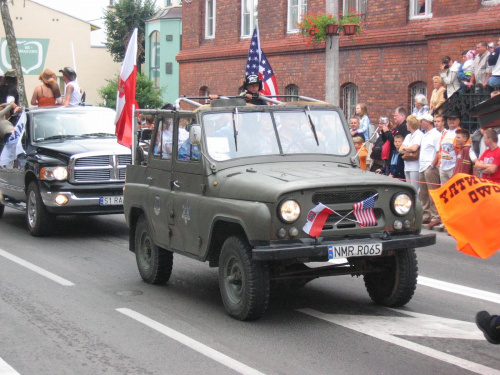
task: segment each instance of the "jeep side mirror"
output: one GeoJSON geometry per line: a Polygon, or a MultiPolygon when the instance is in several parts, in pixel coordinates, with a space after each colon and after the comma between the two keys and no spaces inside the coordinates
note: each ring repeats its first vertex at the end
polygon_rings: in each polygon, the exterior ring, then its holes
{"type": "Polygon", "coordinates": [[[190,126],[189,133],[189,140],[191,144],[195,145],[199,145],[201,140],[201,126],[197,124],[193,124],[190,126]]]}

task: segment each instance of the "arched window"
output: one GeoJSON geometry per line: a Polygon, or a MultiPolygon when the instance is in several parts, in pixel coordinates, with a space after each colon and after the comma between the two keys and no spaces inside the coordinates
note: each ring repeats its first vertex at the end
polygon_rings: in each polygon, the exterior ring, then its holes
{"type": "Polygon", "coordinates": [[[286,98],[286,101],[290,102],[294,101],[298,101],[299,92],[299,88],[298,86],[294,84],[291,84],[286,87],[286,95],[294,95],[298,97],[292,98],[286,98]]]}
{"type": "Polygon", "coordinates": [[[153,81],[156,88],[159,88],[160,84],[160,35],[159,31],[153,31],[150,35],[150,53],[149,58],[150,64],[149,71],[150,79],[153,81]]]}
{"type": "MultiPolygon", "coordinates": [[[[199,96],[204,96],[208,97],[210,95],[210,91],[208,87],[206,86],[202,86],[199,90],[199,96]]],[[[210,101],[207,99],[205,99],[204,102],[206,104],[210,101]]]]}
{"type": "Polygon", "coordinates": [[[427,84],[424,82],[416,82],[410,86],[410,93],[409,104],[408,108],[412,109],[414,106],[414,99],[417,94],[421,94],[425,96],[427,99],[427,84]]]}
{"type": "Polygon", "coordinates": [[[358,102],[358,86],[352,83],[348,83],[343,87],[342,92],[342,99],[343,97],[342,108],[348,122],[351,116],[355,114],[355,108],[358,102]]]}

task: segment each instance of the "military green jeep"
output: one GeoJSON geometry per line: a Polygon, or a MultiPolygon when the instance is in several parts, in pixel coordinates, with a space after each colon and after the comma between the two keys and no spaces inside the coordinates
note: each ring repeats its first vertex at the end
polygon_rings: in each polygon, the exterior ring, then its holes
{"type": "Polygon", "coordinates": [[[211,267],[218,267],[221,297],[228,313],[239,320],[258,319],[266,312],[271,288],[297,288],[318,277],[340,275],[363,275],[367,291],[374,302],[384,306],[402,306],[409,302],[415,291],[418,271],[415,248],[435,244],[435,234],[420,235],[422,211],[416,191],[410,184],[360,169],[354,145],[341,111],[330,104],[301,97],[301,101],[257,106],[246,104],[242,98],[217,99],[203,105],[189,98],[180,98],[172,111],[153,111],[157,118],[148,150],[138,149],[133,164],[127,167],[124,195],[124,209],[130,234],[130,250],[134,252],[141,277],[150,284],[165,284],[172,274],[173,253],[208,262],[211,267]]]}

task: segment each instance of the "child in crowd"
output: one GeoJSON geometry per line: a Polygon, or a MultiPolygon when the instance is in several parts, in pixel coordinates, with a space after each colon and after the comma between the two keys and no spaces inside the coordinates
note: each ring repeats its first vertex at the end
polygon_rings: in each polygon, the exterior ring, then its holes
{"type": "Polygon", "coordinates": [[[473,174],[473,164],[477,158],[477,157],[472,149],[469,141],[470,135],[469,131],[465,129],[457,129],[455,139],[456,164],[454,168],[453,175],[459,173],[463,173],[471,175],[473,174]]]}
{"type": "Polygon", "coordinates": [[[354,136],[353,139],[354,144],[359,157],[360,164],[360,168],[363,170],[367,170],[367,166],[366,162],[368,153],[363,141],[363,138],[360,136],[354,136]]]}
{"type": "Polygon", "coordinates": [[[399,150],[403,142],[404,138],[401,134],[397,134],[394,138],[394,144],[395,148],[392,153],[390,157],[387,161],[387,166],[383,169],[381,168],[376,171],[376,173],[382,173],[386,174],[390,177],[401,179],[405,179],[404,165],[404,161],[401,153],[400,155],[399,150]]]}

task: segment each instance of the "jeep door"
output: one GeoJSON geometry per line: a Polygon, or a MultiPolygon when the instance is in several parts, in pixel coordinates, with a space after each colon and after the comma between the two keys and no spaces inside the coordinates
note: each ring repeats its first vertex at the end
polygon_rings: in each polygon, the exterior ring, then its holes
{"type": "Polygon", "coordinates": [[[173,162],[172,189],[170,198],[173,210],[173,215],[170,221],[170,227],[172,231],[171,246],[173,249],[199,256],[200,254],[199,226],[200,227],[199,203],[203,193],[204,188],[203,183],[203,165],[198,146],[194,146],[189,143],[188,134],[183,128],[184,123],[188,124],[194,121],[194,117],[179,117],[175,129],[177,152],[173,162]]]}
{"type": "MultiPolygon", "coordinates": [[[[15,140],[0,143],[0,190],[4,195],[17,200],[25,200],[25,188],[24,184],[25,180],[26,151],[27,147],[28,137],[25,130],[19,142],[15,140]]],[[[16,125],[14,134],[19,131],[23,125],[20,123],[16,125]]]]}
{"type": "Polygon", "coordinates": [[[155,122],[155,127],[153,131],[148,157],[149,165],[146,178],[149,182],[147,194],[147,205],[148,215],[153,226],[157,243],[161,246],[166,248],[170,247],[169,225],[168,224],[171,213],[171,208],[169,205],[169,196],[171,192],[172,170],[172,137],[174,114],[170,113],[158,118],[155,122]]]}

